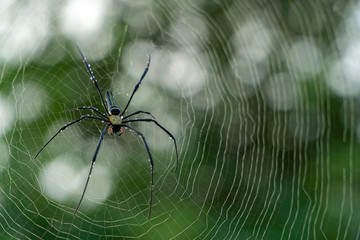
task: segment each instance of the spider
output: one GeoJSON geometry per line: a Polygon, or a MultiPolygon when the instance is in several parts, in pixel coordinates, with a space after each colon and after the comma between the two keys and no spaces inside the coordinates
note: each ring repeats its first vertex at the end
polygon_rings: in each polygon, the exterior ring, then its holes
{"type": "Polygon", "coordinates": [[[86,68],[90,76],[90,79],[94,84],[100,96],[101,101],[105,111],[105,113],[103,113],[94,107],[78,107],[74,109],[67,110],[67,111],[78,110],[89,110],[99,115],[97,116],[89,115],[85,115],[61,127],[58,131],[37,153],[34,158],[34,160],[57,135],[68,127],[85,119],[92,119],[101,121],[106,124],[100,136],[100,138],[92,160],[88,176],[79,202],[75,210],[74,215],[77,213],[85,194],[91,175],[103,138],[106,133],[119,136],[123,134],[124,132],[123,128],[128,129],[141,137],[149,157],[151,168],[150,193],[148,216],[148,220],[150,218],[152,205],[153,178],[154,170],[154,162],[147,143],[143,134],[132,127],[129,126],[130,123],[137,122],[151,122],[153,123],[169,135],[170,139],[173,140],[176,154],[176,161],[175,174],[178,168],[178,154],[176,141],[174,136],[170,132],[157,122],[150,112],[140,110],[125,116],[125,114],[132,99],[149,69],[151,59],[149,55],[146,67],[139,81],[135,86],[131,95],[127,103],[122,111],[115,101],[112,91],[108,90],[105,95],[107,103],[105,103],[103,95],[96,80],[90,65],[87,61],[86,58],[82,52],[79,45],[77,47],[81,55],[86,68]],[[146,114],[151,116],[151,118],[129,119],[129,118],[139,114],[146,114]]]}

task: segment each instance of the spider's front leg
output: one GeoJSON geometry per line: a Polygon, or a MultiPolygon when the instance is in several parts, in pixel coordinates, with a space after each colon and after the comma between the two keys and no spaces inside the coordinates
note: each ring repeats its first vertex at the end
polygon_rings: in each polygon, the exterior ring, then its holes
{"type": "Polygon", "coordinates": [[[141,111],[137,111],[122,118],[122,120],[124,120],[135,115],[143,113],[143,114],[147,114],[151,116],[151,117],[155,119],[155,118],[150,112],[139,110],[141,111]]]}
{"type": "Polygon", "coordinates": [[[152,198],[153,186],[154,164],[151,153],[150,152],[148,145],[143,134],[142,133],[127,125],[123,124],[121,125],[133,131],[142,138],[143,141],[146,148],[148,154],[151,167],[151,173],[150,190],[150,195],[149,206],[148,219],[150,219],[152,204],[152,198]]]}
{"type": "Polygon", "coordinates": [[[109,120],[107,119],[94,116],[90,115],[85,115],[76,120],[69,123],[60,128],[56,134],[52,137],[48,141],[39,151],[35,156],[34,159],[37,158],[37,157],[42,151],[57,135],[68,127],[85,119],[93,119],[100,120],[105,122],[109,122],[109,120]]]}
{"type": "Polygon", "coordinates": [[[74,213],[75,216],[81,204],[83,199],[89,182],[93,168],[94,165],[97,157],[97,155],[99,151],[103,138],[107,131],[110,125],[111,124],[107,124],[103,131],[102,132],[101,136],[94,155],[92,161],[90,169],[86,183],[81,197],[79,202],[74,213]]]}
{"type": "Polygon", "coordinates": [[[167,133],[171,140],[173,140],[175,149],[176,157],[176,161],[175,174],[178,168],[178,152],[176,140],[174,136],[165,128],[156,121],[157,120],[151,119],[134,119],[132,120],[127,120],[123,121],[123,123],[140,122],[152,122],[158,126],[160,128],[166,133],[167,133]]]}

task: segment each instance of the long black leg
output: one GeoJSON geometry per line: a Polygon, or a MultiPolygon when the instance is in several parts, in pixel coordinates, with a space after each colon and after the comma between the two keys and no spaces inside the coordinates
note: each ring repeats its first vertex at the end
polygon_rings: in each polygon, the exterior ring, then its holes
{"type": "Polygon", "coordinates": [[[131,114],[124,117],[123,118],[124,121],[126,119],[137,114],[143,113],[146,114],[150,115],[151,117],[155,119],[155,117],[149,112],[143,111],[139,110],[141,111],[137,111],[131,114]]]}
{"type": "Polygon", "coordinates": [[[123,124],[121,125],[127,128],[128,128],[133,131],[141,137],[143,141],[147,151],[149,157],[151,168],[151,174],[150,191],[150,197],[149,206],[148,219],[149,219],[151,214],[152,200],[153,182],[154,166],[153,159],[144,136],[142,133],[127,125],[123,124]]]}
{"type": "Polygon", "coordinates": [[[153,119],[135,119],[133,120],[126,120],[121,123],[125,123],[138,122],[152,122],[154,123],[169,135],[170,139],[174,141],[175,148],[176,154],[176,165],[175,174],[178,168],[178,153],[176,141],[175,137],[166,129],[155,120],[153,119]]]}
{"type": "Polygon", "coordinates": [[[94,116],[90,115],[85,115],[76,120],[69,123],[60,128],[60,130],[51,138],[50,139],[39,151],[35,156],[34,159],[39,155],[42,151],[57,135],[68,127],[76,123],[82,121],[80,120],[89,119],[95,119],[107,122],[109,122],[109,120],[94,116]]]}
{"type": "Polygon", "coordinates": [[[90,79],[92,80],[96,87],[98,91],[101,98],[102,103],[104,107],[106,113],[110,114],[107,108],[102,94],[94,75],[93,74],[93,70],[92,72],[91,65],[87,62],[86,58],[82,52],[79,45],[77,45],[79,51],[82,57],[84,63],[86,67],[88,72],[90,75],[90,79]]]}
{"type": "Polygon", "coordinates": [[[133,96],[139,87],[139,86],[144,78],[149,69],[151,58],[149,54],[148,56],[148,60],[147,65],[139,81],[136,86],[135,86],[133,91],[125,107],[121,113],[120,116],[123,116],[127,109],[133,97],[133,96]]]}
{"type": "Polygon", "coordinates": [[[97,157],[98,151],[99,153],[100,146],[104,136],[106,133],[109,127],[109,124],[107,124],[105,128],[101,134],[100,139],[98,144],[94,155],[92,161],[88,177],[83,191],[82,195],[74,213],[75,216],[80,206],[83,199],[89,182],[93,168],[94,165],[97,157]]]}
{"type": "Polygon", "coordinates": [[[63,112],[68,112],[76,110],[90,110],[99,114],[105,118],[106,118],[108,117],[97,109],[93,107],[87,107],[83,106],[85,107],[79,107],[72,109],[66,110],[63,112]]]}

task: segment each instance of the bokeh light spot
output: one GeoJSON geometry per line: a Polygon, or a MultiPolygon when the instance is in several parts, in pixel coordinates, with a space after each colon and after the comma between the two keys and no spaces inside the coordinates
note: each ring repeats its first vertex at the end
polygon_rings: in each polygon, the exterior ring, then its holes
{"type": "Polygon", "coordinates": [[[315,43],[313,39],[309,38],[304,38],[293,42],[287,54],[289,61],[290,68],[292,68],[296,73],[303,74],[307,76],[313,76],[319,73],[321,68],[320,64],[322,61],[322,56],[321,52],[319,48],[315,43]]]}
{"type": "Polygon", "coordinates": [[[20,119],[29,121],[34,119],[38,117],[40,113],[45,106],[46,100],[48,96],[46,91],[40,85],[33,83],[27,80],[26,82],[16,85],[14,95],[16,106],[17,113],[20,119]]]}
{"type": "Polygon", "coordinates": [[[1,6],[0,14],[0,43],[1,47],[0,54],[0,61],[15,63],[20,62],[32,56],[33,54],[42,52],[40,50],[44,49],[51,34],[49,30],[50,21],[50,5],[47,1],[36,0],[34,1],[27,1],[25,4],[21,1],[1,1],[0,8],[1,6]]]}
{"type": "Polygon", "coordinates": [[[360,41],[354,41],[349,45],[345,51],[343,56],[339,59],[335,61],[330,69],[328,79],[327,77],[327,82],[332,90],[337,94],[344,97],[354,96],[359,94],[360,88],[360,67],[359,69],[360,63],[360,41]]]}
{"type": "Polygon", "coordinates": [[[0,137],[6,133],[14,124],[15,116],[15,112],[13,106],[13,101],[10,100],[4,97],[0,94],[0,137]]]}
{"type": "Polygon", "coordinates": [[[267,99],[266,104],[275,110],[288,110],[293,109],[295,105],[299,95],[297,92],[296,87],[297,87],[293,80],[287,73],[283,73],[273,75],[266,83],[264,87],[267,99]]]}

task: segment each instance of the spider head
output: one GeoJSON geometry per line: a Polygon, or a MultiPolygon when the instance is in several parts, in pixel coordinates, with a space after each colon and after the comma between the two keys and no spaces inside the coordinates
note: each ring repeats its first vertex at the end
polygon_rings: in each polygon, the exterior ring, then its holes
{"type": "Polygon", "coordinates": [[[115,134],[119,136],[123,134],[124,132],[124,130],[119,126],[121,125],[113,125],[109,127],[108,132],[110,135],[114,135],[115,134]]]}
{"type": "Polygon", "coordinates": [[[111,90],[108,90],[106,93],[106,100],[108,104],[108,110],[109,110],[111,115],[119,115],[121,111],[120,110],[120,109],[115,101],[114,96],[113,98],[113,94],[111,90]]]}

